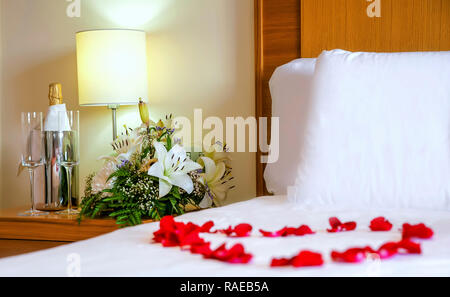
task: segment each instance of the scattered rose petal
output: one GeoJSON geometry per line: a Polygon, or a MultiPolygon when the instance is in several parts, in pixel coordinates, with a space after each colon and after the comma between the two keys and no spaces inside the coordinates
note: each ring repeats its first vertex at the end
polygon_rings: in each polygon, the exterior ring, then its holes
{"type": "Polygon", "coordinates": [[[340,220],[336,217],[332,217],[330,218],[329,219],[329,223],[332,229],[336,229],[340,227],[342,224],[340,220]]]}
{"type": "Polygon", "coordinates": [[[194,245],[199,244],[203,244],[204,240],[199,237],[201,227],[192,223],[175,222],[173,216],[166,216],[161,219],[160,224],[160,229],[154,233],[153,241],[160,243],[165,247],[170,247],[179,246],[181,247],[194,245]]]}
{"type": "Polygon", "coordinates": [[[432,237],[434,233],[433,230],[422,223],[415,225],[411,225],[407,223],[403,224],[402,234],[402,238],[404,239],[415,238],[428,239],[432,237]]]}
{"type": "Polygon", "coordinates": [[[207,233],[211,232],[211,228],[214,226],[214,222],[213,221],[209,221],[205,223],[200,227],[200,232],[203,233],[207,233]]]}
{"type": "Polygon", "coordinates": [[[323,258],[321,254],[305,250],[306,251],[300,251],[297,255],[292,258],[276,258],[272,259],[271,263],[271,267],[290,266],[299,267],[316,266],[320,266],[324,264],[323,258]]]}
{"type": "Polygon", "coordinates": [[[279,231],[273,232],[265,231],[261,229],[259,230],[261,234],[265,237],[277,237],[282,236],[281,234],[281,230],[279,231]]]}
{"type": "Polygon", "coordinates": [[[292,235],[298,236],[302,236],[310,234],[314,234],[314,233],[310,228],[309,226],[305,225],[301,225],[301,226],[297,228],[287,227],[284,228],[274,232],[265,231],[261,229],[259,230],[261,234],[265,237],[284,237],[292,235]]]}
{"type": "Polygon", "coordinates": [[[404,239],[398,243],[399,250],[402,250],[406,252],[404,253],[411,254],[421,254],[421,247],[420,243],[416,243],[410,240],[406,239],[404,239]]]}
{"type": "Polygon", "coordinates": [[[309,251],[301,251],[292,261],[292,265],[295,267],[316,266],[320,266],[324,263],[323,259],[322,254],[309,251]]]}
{"type": "Polygon", "coordinates": [[[210,250],[209,252],[203,253],[204,258],[216,259],[217,260],[234,264],[245,264],[249,262],[253,258],[252,254],[246,253],[244,248],[242,244],[236,244],[229,249],[227,249],[225,244],[223,244],[215,250],[210,250]]]}
{"type": "Polygon", "coordinates": [[[251,225],[247,224],[240,224],[234,227],[230,226],[226,229],[222,229],[217,231],[218,232],[223,233],[230,237],[246,237],[250,236],[251,232],[253,228],[251,225]]]}
{"type": "Polygon", "coordinates": [[[294,234],[297,236],[302,236],[310,234],[314,234],[315,232],[312,231],[309,226],[305,225],[301,225],[300,227],[295,230],[294,234]]]}
{"type": "Polygon", "coordinates": [[[398,243],[396,242],[390,242],[383,244],[378,250],[377,252],[381,260],[382,259],[386,259],[390,258],[394,256],[398,253],[398,243]]]}
{"type": "Polygon", "coordinates": [[[338,218],[334,217],[333,217],[329,219],[329,224],[330,222],[331,229],[328,229],[326,230],[330,233],[334,233],[344,231],[350,231],[355,230],[357,225],[356,222],[352,221],[344,223],[341,222],[338,218]]]}
{"type": "Polygon", "coordinates": [[[291,259],[285,258],[273,258],[271,262],[271,267],[276,267],[287,266],[291,265],[291,259]]]}
{"type": "Polygon", "coordinates": [[[210,246],[210,242],[205,242],[202,244],[192,245],[190,248],[190,252],[194,254],[200,254],[204,255],[205,254],[209,254],[212,252],[210,246]]]}
{"type": "Polygon", "coordinates": [[[245,237],[250,236],[251,232],[253,228],[251,225],[247,224],[240,224],[235,227],[234,232],[236,235],[236,237],[245,237]]]}
{"type": "Polygon", "coordinates": [[[360,248],[351,248],[343,252],[332,251],[331,256],[332,260],[336,262],[354,263],[358,263],[364,261],[369,253],[371,254],[376,252],[369,246],[368,247],[360,248]]]}
{"type": "Polygon", "coordinates": [[[358,263],[365,260],[369,254],[373,254],[378,255],[381,260],[390,258],[398,254],[421,254],[421,248],[420,244],[409,240],[402,240],[398,242],[388,242],[382,245],[379,249],[375,251],[371,247],[357,248],[351,248],[341,253],[334,251],[330,254],[334,262],[358,263]]]}
{"type": "Polygon", "coordinates": [[[383,217],[378,217],[374,219],[373,219],[370,224],[370,229],[373,231],[390,231],[392,228],[392,224],[387,220],[383,217]]]}
{"type": "MultiPolygon", "coordinates": [[[[179,246],[183,250],[188,250],[194,254],[201,254],[204,258],[217,260],[229,263],[249,263],[254,255],[246,252],[242,244],[236,244],[228,249],[224,243],[213,251],[210,243],[199,237],[199,233],[214,233],[219,232],[234,237],[249,237],[253,227],[248,224],[241,224],[221,230],[210,232],[215,223],[209,221],[200,226],[193,223],[176,222],[172,216],[166,216],[160,220],[160,229],[154,232],[154,241],[160,243],[165,247],[172,247],[179,246]]],[[[410,240],[410,238],[432,238],[433,230],[422,223],[415,225],[405,223],[402,232],[403,239],[398,242],[388,242],[382,245],[377,251],[368,246],[361,248],[357,247],[348,249],[343,252],[331,251],[331,259],[336,262],[357,263],[364,261],[370,255],[376,254],[381,259],[387,259],[399,254],[421,254],[421,244],[410,240]]],[[[271,262],[271,267],[284,266],[302,267],[309,266],[321,266],[324,262],[321,254],[305,250],[290,258],[274,258],[271,262]]],[[[264,237],[283,237],[292,235],[301,236],[314,233],[306,224],[297,228],[289,227],[273,232],[259,230],[264,237]]],[[[342,223],[338,218],[334,217],[329,219],[331,227],[327,232],[337,232],[354,230],[357,222],[350,222],[342,223]]],[[[378,217],[371,221],[370,227],[371,231],[390,231],[393,225],[383,217],[378,217]]]]}
{"type": "Polygon", "coordinates": [[[402,240],[398,242],[389,242],[384,244],[379,248],[377,252],[381,259],[386,259],[391,257],[397,254],[421,254],[421,245],[412,241],[408,240],[402,240]]]}
{"type": "Polygon", "coordinates": [[[351,231],[356,229],[357,225],[357,223],[352,221],[353,222],[347,222],[342,225],[342,230],[345,231],[351,231]]]}

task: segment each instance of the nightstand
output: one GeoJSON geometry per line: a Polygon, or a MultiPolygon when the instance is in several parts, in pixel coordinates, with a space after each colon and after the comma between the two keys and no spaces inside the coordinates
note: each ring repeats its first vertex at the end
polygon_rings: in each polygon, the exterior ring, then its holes
{"type": "Polygon", "coordinates": [[[79,225],[76,219],[69,219],[53,214],[47,216],[33,217],[23,217],[17,215],[27,208],[23,207],[18,209],[0,210],[0,258],[41,250],[66,244],[90,238],[116,230],[119,228],[113,219],[89,219],[83,220],[79,225]]]}

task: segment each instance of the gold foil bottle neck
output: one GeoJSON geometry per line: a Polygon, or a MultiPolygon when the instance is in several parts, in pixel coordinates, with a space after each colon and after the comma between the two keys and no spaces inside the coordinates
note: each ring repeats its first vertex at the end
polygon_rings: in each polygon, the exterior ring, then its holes
{"type": "Polygon", "coordinates": [[[63,102],[62,89],[62,85],[59,83],[51,83],[49,86],[49,96],[48,94],[49,101],[49,105],[55,105],[62,104],[63,102]]]}

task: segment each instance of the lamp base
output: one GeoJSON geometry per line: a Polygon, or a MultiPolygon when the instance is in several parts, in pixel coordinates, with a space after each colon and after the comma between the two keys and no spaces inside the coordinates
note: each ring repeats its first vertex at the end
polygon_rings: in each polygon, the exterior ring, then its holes
{"type": "Polygon", "coordinates": [[[116,120],[117,109],[118,109],[120,105],[116,104],[111,104],[107,106],[107,108],[112,110],[112,114],[113,132],[113,141],[117,139],[117,118],[116,120]]]}

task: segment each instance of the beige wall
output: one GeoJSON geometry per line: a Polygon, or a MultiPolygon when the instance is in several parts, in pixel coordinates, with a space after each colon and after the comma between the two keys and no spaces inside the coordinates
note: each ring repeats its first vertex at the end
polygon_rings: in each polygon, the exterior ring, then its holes
{"type": "MultiPolygon", "coordinates": [[[[107,28],[131,28],[142,29],[148,32],[149,74],[151,116],[155,120],[167,113],[193,118],[193,108],[203,108],[203,116],[254,116],[254,105],[253,0],[81,0],[81,18],[70,18],[66,16],[66,8],[69,3],[64,0],[1,0],[2,20],[1,34],[3,45],[2,59],[3,85],[0,112],[2,140],[1,181],[3,182],[1,204],[4,208],[27,204],[29,200],[28,178],[25,172],[19,177],[15,177],[19,158],[20,122],[20,112],[28,110],[46,111],[47,103],[48,82],[58,81],[63,84],[63,94],[69,109],[81,109],[81,148],[80,182],[90,172],[102,165],[95,158],[109,152],[109,143],[111,136],[111,114],[105,107],[78,107],[77,95],[75,33],[81,30],[107,28]]],[[[229,203],[254,197],[255,192],[255,158],[253,153],[233,153],[237,189],[230,193],[229,203]]],[[[124,107],[119,110],[119,127],[126,123],[131,127],[139,123],[138,114],[135,107],[124,107]]]]}
{"type": "Polygon", "coordinates": [[[3,154],[2,131],[3,113],[3,80],[2,49],[3,45],[2,40],[2,36],[1,31],[2,33],[3,24],[2,9],[3,5],[0,5],[0,208],[2,207],[3,193],[2,189],[3,181],[2,176],[3,166],[3,162],[2,158],[3,154]]]}

